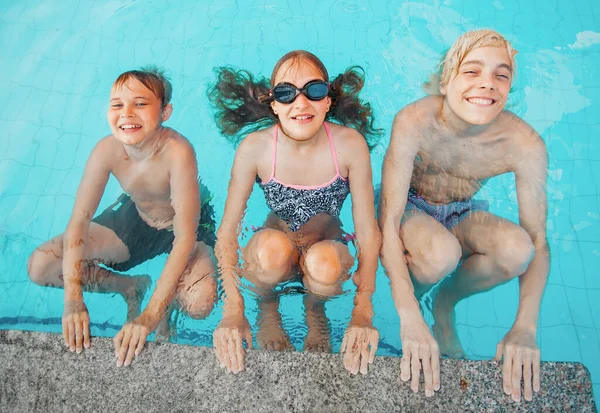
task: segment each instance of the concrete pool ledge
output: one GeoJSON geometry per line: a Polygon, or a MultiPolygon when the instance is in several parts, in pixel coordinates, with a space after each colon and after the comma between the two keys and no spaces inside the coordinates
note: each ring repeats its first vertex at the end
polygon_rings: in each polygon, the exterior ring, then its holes
{"type": "Polygon", "coordinates": [[[313,412],[381,412],[404,411],[410,412],[455,411],[558,411],[593,412],[595,408],[589,373],[582,364],[543,362],[541,369],[542,388],[532,402],[513,403],[501,390],[501,371],[498,363],[490,361],[461,361],[444,359],[441,364],[442,388],[434,397],[426,399],[422,391],[415,395],[407,384],[399,379],[400,358],[378,356],[368,375],[352,377],[344,369],[339,355],[292,352],[280,353],[261,351],[248,351],[246,359],[247,370],[237,375],[228,374],[219,367],[211,348],[162,343],[148,343],[144,351],[129,368],[116,368],[112,340],[107,338],[94,338],[92,348],[77,356],[63,347],[62,338],[58,334],[3,330],[0,334],[0,412],[111,411],[128,412],[228,411],[261,412],[302,411],[313,412]]]}

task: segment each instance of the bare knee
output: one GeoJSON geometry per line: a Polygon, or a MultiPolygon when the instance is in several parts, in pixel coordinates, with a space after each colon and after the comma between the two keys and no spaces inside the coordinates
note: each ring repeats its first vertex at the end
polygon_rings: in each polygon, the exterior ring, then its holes
{"type": "Polygon", "coordinates": [[[39,249],[35,249],[28,259],[27,266],[27,272],[30,279],[32,281],[36,284],[44,287],[47,283],[48,276],[48,272],[51,266],[51,260],[46,252],[40,251],[39,249]]]}
{"type": "Polygon", "coordinates": [[[495,258],[496,262],[502,273],[508,280],[522,275],[527,269],[535,253],[535,249],[532,240],[526,231],[520,227],[514,227],[516,228],[506,229],[503,234],[497,237],[497,243],[493,254],[495,258]]]}
{"type": "Polygon", "coordinates": [[[283,281],[290,271],[294,262],[294,257],[295,249],[290,239],[284,233],[274,230],[265,229],[258,233],[253,248],[254,265],[257,271],[252,275],[264,283],[271,284],[277,284],[283,281]]]}
{"type": "Polygon", "coordinates": [[[306,254],[304,261],[305,282],[306,286],[311,292],[323,295],[331,295],[339,286],[352,265],[353,260],[349,252],[338,247],[335,242],[321,242],[312,246],[306,254]]]}
{"type": "Polygon", "coordinates": [[[181,308],[189,317],[196,319],[203,319],[209,316],[215,306],[217,298],[216,281],[212,275],[206,275],[207,278],[200,281],[191,287],[186,291],[178,293],[178,301],[181,308]]]}
{"type": "Polygon", "coordinates": [[[192,318],[197,319],[203,319],[209,316],[215,306],[216,299],[216,295],[210,297],[202,297],[201,299],[190,302],[184,305],[184,310],[187,315],[192,318]]]}
{"type": "Polygon", "coordinates": [[[462,255],[461,246],[457,239],[450,233],[443,233],[431,237],[430,241],[417,250],[409,251],[409,262],[412,275],[421,284],[427,286],[433,285],[453,271],[457,266],[462,255]]]}

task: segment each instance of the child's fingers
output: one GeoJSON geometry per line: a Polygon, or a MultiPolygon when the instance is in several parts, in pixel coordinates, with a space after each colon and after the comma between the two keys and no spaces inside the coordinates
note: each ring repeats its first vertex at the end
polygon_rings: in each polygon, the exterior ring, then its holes
{"type": "Polygon", "coordinates": [[[143,334],[139,341],[135,351],[135,355],[137,358],[141,352],[145,344],[146,340],[146,336],[144,335],[143,334]]]}
{"type": "Polygon", "coordinates": [[[135,351],[140,340],[140,333],[138,332],[134,332],[128,344],[128,347],[126,355],[124,362],[124,366],[129,366],[131,363],[135,354],[135,351]]]}
{"type": "Polygon", "coordinates": [[[122,366],[125,359],[131,338],[131,333],[128,331],[126,331],[123,337],[117,357],[117,365],[118,367],[122,366]]]}
{"type": "Polygon", "coordinates": [[[504,348],[503,341],[501,341],[497,346],[496,354],[494,358],[495,361],[501,361],[503,356],[504,348]]]}
{"type": "Polygon", "coordinates": [[[344,357],[343,361],[344,363],[344,367],[352,374],[356,374],[353,373],[354,367],[355,362],[353,352],[353,346],[354,348],[356,338],[353,330],[347,330],[344,336],[345,343],[343,344],[344,348],[344,357]]]}
{"type": "Polygon", "coordinates": [[[236,345],[233,338],[231,334],[228,334],[227,339],[227,356],[229,363],[230,367],[230,371],[234,373],[238,373],[240,371],[239,367],[239,363],[237,357],[236,345]]]}
{"type": "Polygon", "coordinates": [[[373,363],[378,347],[379,338],[379,334],[377,330],[374,330],[370,336],[370,343],[369,341],[370,348],[369,359],[369,363],[373,363]]]}
{"type": "Polygon", "coordinates": [[[120,330],[115,337],[114,336],[113,342],[115,349],[115,355],[118,355],[124,335],[124,331],[122,330],[120,330]]]}
{"type": "Polygon", "coordinates": [[[348,337],[348,330],[346,330],[346,332],[344,334],[340,349],[340,353],[344,353],[346,349],[348,337]]]}
{"type": "Polygon", "coordinates": [[[411,365],[411,388],[415,393],[418,392],[421,367],[419,348],[417,347],[412,350],[411,365]]]}
{"type": "Polygon", "coordinates": [[[540,353],[539,349],[534,352],[533,365],[533,390],[537,393],[540,389],[540,353]]]}
{"type": "Polygon", "coordinates": [[[91,344],[90,339],[90,333],[89,320],[85,320],[84,322],[83,329],[83,343],[85,348],[90,348],[91,344]]]}
{"type": "Polygon", "coordinates": [[[440,390],[440,360],[439,349],[437,344],[431,349],[431,366],[433,377],[433,381],[434,391],[440,390]]]}
{"type": "Polygon", "coordinates": [[[83,346],[83,321],[78,319],[75,323],[75,335],[76,351],[78,354],[81,353],[83,346]]]}
{"type": "Polygon", "coordinates": [[[236,356],[238,363],[238,371],[240,371],[244,369],[244,351],[243,347],[242,338],[238,329],[234,329],[233,332],[233,337],[234,345],[236,349],[236,356]]]}
{"type": "Polygon", "coordinates": [[[223,368],[226,366],[224,360],[220,330],[216,330],[213,335],[213,345],[217,359],[221,368],[223,368]]]}
{"type": "Polygon", "coordinates": [[[62,332],[65,346],[68,347],[69,345],[68,323],[67,319],[63,317],[62,322],[62,332]]]}
{"type": "Polygon", "coordinates": [[[69,346],[71,351],[75,351],[75,326],[73,320],[69,320],[68,325],[68,334],[69,346]]]}
{"type": "Polygon", "coordinates": [[[421,361],[422,359],[422,367],[424,378],[425,383],[424,384],[426,397],[431,397],[434,393],[433,374],[431,366],[431,361],[429,355],[423,355],[421,361]]]}
{"type": "MultiPolygon", "coordinates": [[[[369,341],[367,336],[363,335],[361,338],[360,349],[361,349],[360,360],[360,374],[366,375],[368,371],[369,357],[369,341]]],[[[369,334],[366,330],[364,334],[369,334]]]]}
{"type": "Polygon", "coordinates": [[[505,352],[504,356],[502,369],[503,383],[503,389],[506,394],[509,395],[512,393],[511,379],[512,375],[513,354],[509,347],[505,352]]]}
{"type": "Polygon", "coordinates": [[[221,338],[219,338],[217,342],[217,346],[215,347],[217,358],[219,362],[221,368],[227,368],[227,363],[225,357],[225,355],[224,346],[221,338]]]}
{"type": "Polygon", "coordinates": [[[252,339],[252,335],[249,329],[246,329],[244,335],[245,333],[245,338],[248,350],[253,348],[252,339]]]}
{"type": "Polygon", "coordinates": [[[411,346],[403,343],[403,349],[402,347],[403,354],[401,360],[401,380],[406,382],[410,379],[411,373],[411,368],[410,370],[411,365],[410,360],[411,362],[411,346]]]}

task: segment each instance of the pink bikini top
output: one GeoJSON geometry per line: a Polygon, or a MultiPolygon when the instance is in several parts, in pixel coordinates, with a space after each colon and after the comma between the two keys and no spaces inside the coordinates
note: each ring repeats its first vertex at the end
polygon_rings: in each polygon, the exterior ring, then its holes
{"type": "Polygon", "coordinates": [[[268,182],[262,182],[257,175],[256,180],[264,192],[267,205],[278,217],[286,223],[291,231],[296,232],[307,222],[319,213],[325,213],[333,217],[339,216],[343,203],[350,191],[348,179],[343,178],[339,172],[339,167],[328,123],[324,123],[334,164],[336,169],[336,175],[327,183],[317,186],[288,185],[275,178],[276,155],[278,131],[278,125],[274,127],[273,138],[274,145],[273,150],[272,172],[268,182]]]}

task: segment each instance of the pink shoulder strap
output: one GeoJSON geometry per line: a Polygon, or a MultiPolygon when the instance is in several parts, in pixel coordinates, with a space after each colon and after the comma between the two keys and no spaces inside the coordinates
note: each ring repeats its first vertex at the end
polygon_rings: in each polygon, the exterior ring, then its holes
{"type": "Polygon", "coordinates": [[[267,182],[274,178],[275,174],[276,160],[277,142],[278,134],[278,124],[276,124],[274,128],[273,135],[273,144],[272,165],[272,170],[271,175],[267,181],[265,182],[267,182]]]}
{"type": "Polygon", "coordinates": [[[329,144],[332,156],[336,170],[336,176],[340,176],[339,166],[335,149],[332,139],[329,127],[327,123],[328,122],[324,122],[324,125],[329,142],[329,144]]]}

